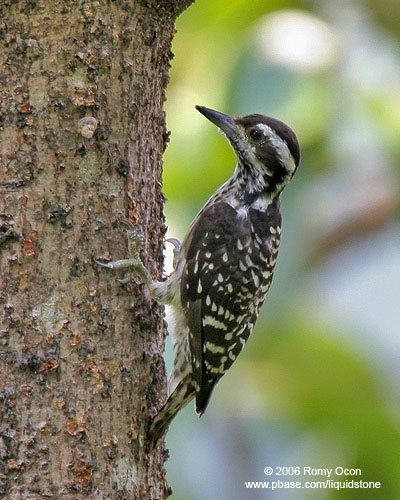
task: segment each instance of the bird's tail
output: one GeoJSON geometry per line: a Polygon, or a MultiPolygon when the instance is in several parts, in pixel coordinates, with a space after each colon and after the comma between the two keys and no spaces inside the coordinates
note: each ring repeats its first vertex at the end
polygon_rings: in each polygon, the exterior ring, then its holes
{"type": "Polygon", "coordinates": [[[151,421],[148,435],[151,449],[155,446],[161,437],[165,435],[171,422],[178,412],[194,398],[195,394],[195,388],[192,379],[192,375],[188,374],[178,383],[176,387],[170,395],[164,405],[154,418],[151,421]]]}

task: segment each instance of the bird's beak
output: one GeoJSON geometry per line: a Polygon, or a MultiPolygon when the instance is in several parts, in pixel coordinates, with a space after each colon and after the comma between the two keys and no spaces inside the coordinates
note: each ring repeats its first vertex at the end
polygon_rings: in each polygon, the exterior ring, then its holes
{"type": "Polygon", "coordinates": [[[202,106],[197,105],[196,109],[215,125],[220,128],[221,131],[225,133],[229,140],[233,140],[237,137],[238,133],[238,128],[233,118],[230,116],[212,109],[202,106]]]}

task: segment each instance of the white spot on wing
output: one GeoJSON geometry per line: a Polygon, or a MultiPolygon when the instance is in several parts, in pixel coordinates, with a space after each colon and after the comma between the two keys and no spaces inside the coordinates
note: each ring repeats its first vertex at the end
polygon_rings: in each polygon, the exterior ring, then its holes
{"type": "Polygon", "coordinates": [[[202,322],[203,324],[203,326],[205,326],[209,325],[217,329],[223,330],[225,331],[227,330],[227,326],[222,322],[213,317],[208,315],[204,317],[202,322]]]}
{"type": "Polygon", "coordinates": [[[247,265],[250,267],[254,264],[253,263],[249,255],[246,255],[245,260],[247,265]]]}
{"type": "Polygon", "coordinates": [[[258,288],[260,284],[259,281],[259,279],[256,273],[252,270],[251,269],[251,273],[254,281],[255,286],[258,288]]]}
{"type": "Polygon", "coordinates": [[[206,349],[213,353],[224,353],[225,351],[223,347],[219,346],[208,341],[204,344],[204,349],[206,349]]]}

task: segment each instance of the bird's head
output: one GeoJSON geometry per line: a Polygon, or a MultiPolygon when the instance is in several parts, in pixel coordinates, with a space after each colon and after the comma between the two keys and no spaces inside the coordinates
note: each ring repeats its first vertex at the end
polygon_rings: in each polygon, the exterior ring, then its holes
{"type": "Polygon", "coordinates": [[[218,127],[226,135],[238,158],[238,166],[247,182],[246,190],[250,193],[268,193],[272,195],[279,194],[292,177],[296,170],[300,160],[300,147],[295,134],[288,126],[279,120],[259,114],[254,114],[242,117],[236,118],[202,106],[196,106],[197,110],[218,127]]]}

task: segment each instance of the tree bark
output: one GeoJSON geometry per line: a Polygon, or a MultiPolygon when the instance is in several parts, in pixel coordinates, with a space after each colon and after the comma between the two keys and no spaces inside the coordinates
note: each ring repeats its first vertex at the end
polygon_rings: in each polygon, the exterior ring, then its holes
{"type": "Polygon", "coordinates": [[[152,276],[160,276],[164,230],[161,184],[161,156],[167,141],[163,109],[175,18],[193,0],[103,0],[91,1],[3,0],[0,9],[0,456],[0,495],[10,499],[41,498],[121,498],[162,499],[168,495],[164,468],[165,452],[162,446],[148,455],[143,446],[148,417],[161,405],[166,389],[163,356],[164,333],[162,309],[150,300],[143,286],[134,282],[126,286],[116,283],[114,274],[99,269],[94,258],[127,258],[127,238],[121,219],[128,218],[145,233],[144,260],[152,276]]]}

